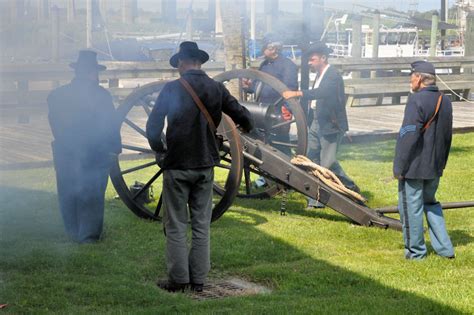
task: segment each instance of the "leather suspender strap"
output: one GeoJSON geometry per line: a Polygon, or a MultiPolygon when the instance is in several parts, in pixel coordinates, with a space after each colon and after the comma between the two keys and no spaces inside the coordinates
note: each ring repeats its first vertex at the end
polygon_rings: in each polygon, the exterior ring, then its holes
{"type": "Polygon", "coordinates": [[[443,93],[440,93],[440,95],[438,99],[437,106],[436,104],[435,112],[428,122],[422,127],[421,132],[423,132],[427,130],[430,126],[433,121],[438,113],[441,103],[443,97],[443,93]]]}
{"type": "Polygon", "coordinates": [[[179,81],[188,92],[191,96],[198,107],[204,115],[209,124],[209,127],[214,134],[217,132],[217,129],[214,122],[211,117],[208,111],[189,83],[184,79],[180,77],[179,81]]]}

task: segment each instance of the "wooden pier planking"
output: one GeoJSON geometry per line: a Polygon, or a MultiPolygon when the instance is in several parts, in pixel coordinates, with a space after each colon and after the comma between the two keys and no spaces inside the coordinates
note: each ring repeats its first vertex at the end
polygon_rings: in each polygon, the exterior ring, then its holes
{"type": "MultiPolygon", "coordinates": [[[[41,106],[29,111],[24,108],[3,110],[0,113],[0,169],[7,169],[11,166],[20,165],[51,165],[51,149],[50,145],[52,138],[48,123],[46,106],[41,106]],[[29,112],[29,123],[18,123],[18,116],[29,112]]],[[[365,137],[374,138],[386,136],[394,137],[398,133],[402,120],[405,106],[390,105],[392,106],[364,106],[347,108],[350,129],[349,133],[353,139],[365,137]]],[[[474,104],[463,102],[455,102],[453,106],[454,126],[455,130],[474,130],[474,104]]],[[[148,146],[145,137],[128,127],[123,137],[123,143],[141,146],[148,146]]],[[[137,109],[135,115],[140,116],[139,125],[144,128],[146,121],[146,116],[137,109]]]]}

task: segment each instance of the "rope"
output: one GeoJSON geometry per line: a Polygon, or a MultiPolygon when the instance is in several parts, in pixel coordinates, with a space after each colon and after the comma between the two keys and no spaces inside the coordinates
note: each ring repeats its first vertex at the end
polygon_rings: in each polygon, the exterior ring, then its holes
{"type": "Polygon", "coordinates": [[[301,155],[298,155],[291,159],[291,163],[295,165],[299,166],[307,170],[311,174],[315,176],[325,184],[336,191],[345,195],[357,201],[366,202],[366,199],[361,195],[347,188],[333,172],[328,169],[321,166],[313,162],[305,156],[301,155]]]}
{"type": "Polygon", "coordinates": [[[442,80],[440,76],[436,75],[436,78],[443,84],[447,87],[449,91],[450,91],[455,95],[461,100],[463,100],[469,103],[474,104],[474,102],[465,98],[459,94],[454,91],[451,87],[447,85],[447,83],[442,80]]]}

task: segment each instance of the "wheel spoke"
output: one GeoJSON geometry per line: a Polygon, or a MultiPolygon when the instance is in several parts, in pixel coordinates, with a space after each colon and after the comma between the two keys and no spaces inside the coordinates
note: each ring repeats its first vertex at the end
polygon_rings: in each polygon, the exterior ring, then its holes
{"type": "Polygon", "coordinates": [[[278,100],[274,102],[273,105],[273,106],[277,107],[276,106],[283,101],[283,97],[281,96],[277,99],[278,100]]]}
{"type": "Polygon", "coordinates": [[[157,165],[156,161],[153,161],[148,163],[134,167],[121,171],[122,176],[123,175],[133,172],[155,165],[157,165]]]}
{"type": "Polygon", "coordinates": [[[134,200],[136,200],[144,191],[148,189],[155,180],[162,174],[163,170],[161,168],[143,187],[131,198],[134,200]]]}
{"type": "Polygon", "coordinates": [[[147,103],[146,105],[146,102],[141,99],[139,99],[138,104],[139,102],[139,106],[140,104],[146,113],[148,117],[149,116],[151,112],[150,108],[149,107],[147,103]]]}
{"type": "Polygon", "coordinates": [[[154,152],[153,150],[141,147],[134,146],[126,144],[122,144],[122,148],[125,149],[146,153],[154,154],[154,152]]]}
{"type": "Polygon", "coordinates": [[[231,170],[231,166],[229,165],[227,165],[220,163],[217,165],[215,166],[221,168],[225,169],[230,170],[231,170]]]}
{"type": "Polygon", "coordinates": [[[294,119],[286,121],[273,125],[270,129],[271,129],[271,130],[279,128],[284,126],[289,125],[293,123],[296,123],[296,120],[294,119]]]}
{"type": "Polygon", "coordinates": [[[144,137],[147,138],[146,132],[137,125],[131,121],[127,118],[126,119],[125,117],[124,122],[144,137]]]}

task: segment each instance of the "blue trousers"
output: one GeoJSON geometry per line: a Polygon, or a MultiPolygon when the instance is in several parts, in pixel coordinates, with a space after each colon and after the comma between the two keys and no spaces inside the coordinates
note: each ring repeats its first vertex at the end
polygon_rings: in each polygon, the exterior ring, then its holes
{"type": "Polygon", "coordinates": [[[403,236],[405,248],[405,257],[408,259],[421,259],[427,256],[427,250],[424,237],[423,222],[423,214],[425,214],[428,225],[429,234],[432,246],[436,253],[441,256],[448,257],[454,256],[454,249],[446,229],[444,217],[440,203],[436,201],[435,195],[439,184],[439,177],[437,178],[428,180],[418,179],[409,179],[399,180],[399,202],[398,207],[403,229],[403,236]]]}
{"type": "Polygon", "coordinates": [[[56,151],[53,155],[55,165],[59,206],[62,216],[66,232],[70,238],[77,242],[84,243],[93,242],[99,240],[103,227],[105,190],[108,182],[109,168],[109,161],[101,161],[101,163],[88,163],[69,154],[56,151]]]}
{"type": "Polygon", "coordinates": [[[163,222],[166,229],[166,250],[168,277],[171,281],[178,283],[185,283],[204,284],[210,269],[210,226],[212,214],[212,207],[214,168],[208,168],[181,170],[165,170],[163,174],[163,195],[164,217],[163,222]],[[187,237],[187,231],[189,218],[191,222],[192,235],[191,246],[188,250],[187,237]]]}

